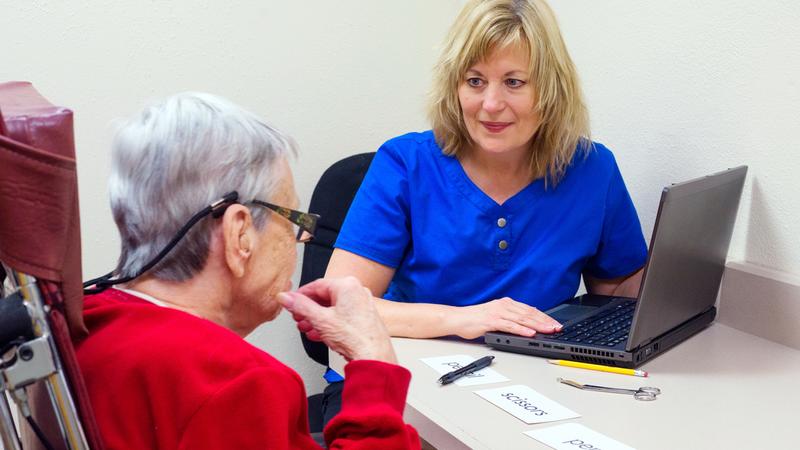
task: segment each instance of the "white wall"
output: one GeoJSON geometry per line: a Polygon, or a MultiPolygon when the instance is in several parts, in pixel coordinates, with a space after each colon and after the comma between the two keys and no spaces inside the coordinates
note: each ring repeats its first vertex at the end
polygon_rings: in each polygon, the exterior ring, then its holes
{"type": "MultiPolygon", "coordinates": [[[[135,112],[147,99],[187,90],[202,90],[222,95],[252,110],[295,137],[303,151],[294,165],[299,194],[306,205],[318,176],[331,163],[347,155],[376,149],[385,139],[404,132],[427,128],[422,105],[439,43],[464,0],[348,1],[104,2],[72,1],[5,2],[0,8],[0,80],[30,80],[48,98],[75,111],[79,167],[85,277],[100,274],[115,264],[118,242],[107,204],[105,187],[112,120],[135,112]]],[[[799,120],[800,4],[786,0],[763,2],[708,0],[702,2],[669,0],[639,2],[608,0],[600,1],[552,1],[579,70],[592,113],[594,138],[613,148],[649,236],[662,185],[740,164],[749,164],[750,170],[730,257],[788,273],[800,274],[800,200],[800,157],[793,144],[799,120]]],[[[311,393],[320,389],[320,368],[305,357],[290,318],[284,316],[256,331],[250,339],[301,372],[311,393]]]]}
{"type": "MultiPolygon", "coordinates": [[[[188,90],[200,90],[222,95],[248,108],[296,138],[302,151],[293,166],[301,202],[306,206],[316,181],[327,166],[347,155],[376,149],[383,141],[401,132],[426,129],[423,101],[436,51],[448,24],[460,7],[461,1],[307,1],[299,2],[254,0],[248,1],[107,2],[73,1],[3,2],[0,6],[0,80],[29,80],[53,102],[74,109],[80,189],[84,267],[85,277],[103,273],[115,265],[119,243],[107,203],[108,148],[114,119],[128,116],[142,107],[146,100],[188,90]]],[[[306,357],[292,319],[283,314],[277,321],[259,328],[250,339],[302,373],[310,392],[320,391],[322,368],[306,357]]]]}
{"type": "Polygon", "coordinates": [[[800,153],[795,149],[800,119],[800,3],[789,1],[750,2],[741,0],[672,1],[640,1],[606,0],[589,2],[565,1],[552,3],[559,16],[563,32],[581,74],[592,115],[594,138],[609,145],[615,152],[647,233],[651,233],[661,186],[745,163],[750,167],[729,257],[783,272],[800,274],[800,153]]]}

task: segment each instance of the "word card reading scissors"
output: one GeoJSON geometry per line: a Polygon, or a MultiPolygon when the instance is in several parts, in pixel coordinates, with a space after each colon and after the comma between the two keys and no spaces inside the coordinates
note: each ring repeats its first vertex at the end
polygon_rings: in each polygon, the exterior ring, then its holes
{"type": "Polygon", "coordinates": [[[633,389],[615,388],[579,383],[574,381],[561,378],[557,378],[558,382],[565,384],[584,390],[613,393],[632,395],[636,400],[645,401],[651,401],[656,400],[657,396],[661,393],[661,389],[654,387],[641,387],[638,389],[633,389]]]}

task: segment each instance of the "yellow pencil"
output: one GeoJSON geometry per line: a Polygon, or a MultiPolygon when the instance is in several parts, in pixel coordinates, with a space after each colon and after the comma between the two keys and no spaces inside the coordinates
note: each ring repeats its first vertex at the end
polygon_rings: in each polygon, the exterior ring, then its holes
{"type": "Polygon", "coordinates": [[[548,363],[556,365],[586,369],[621,374],[643,377],[648,377],[648,372],[641,370],[614,367],[602,365],[563,360],[548,360],[548,363]]]}

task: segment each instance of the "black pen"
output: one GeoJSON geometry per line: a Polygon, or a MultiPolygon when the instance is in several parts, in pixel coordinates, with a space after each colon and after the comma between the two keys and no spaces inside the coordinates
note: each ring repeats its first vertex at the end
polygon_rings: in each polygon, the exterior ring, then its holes
{"type": "Polygon", "coordinates": [[[494,356],[485,356],[461,368],[457,369],[442,376],[438,381],[441,385],[445,385],[451,383],[460,378],[468,374],[484,368],[488,366],[492,363],[494,356]]]}

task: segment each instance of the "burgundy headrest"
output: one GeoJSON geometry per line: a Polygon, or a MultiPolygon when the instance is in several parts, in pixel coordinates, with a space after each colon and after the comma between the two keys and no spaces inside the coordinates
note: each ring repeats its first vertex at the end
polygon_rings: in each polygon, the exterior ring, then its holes
{"type": "Polygon", "coordinates": [[[63,296],[65,314],[73,337],[79,337],[87,333],[82,318],[82,286],[80,228],[72,112],[66,108],[52,105],[27,82],[0,83],[0,260],[19,271],[56,283],[63,296]]]}

